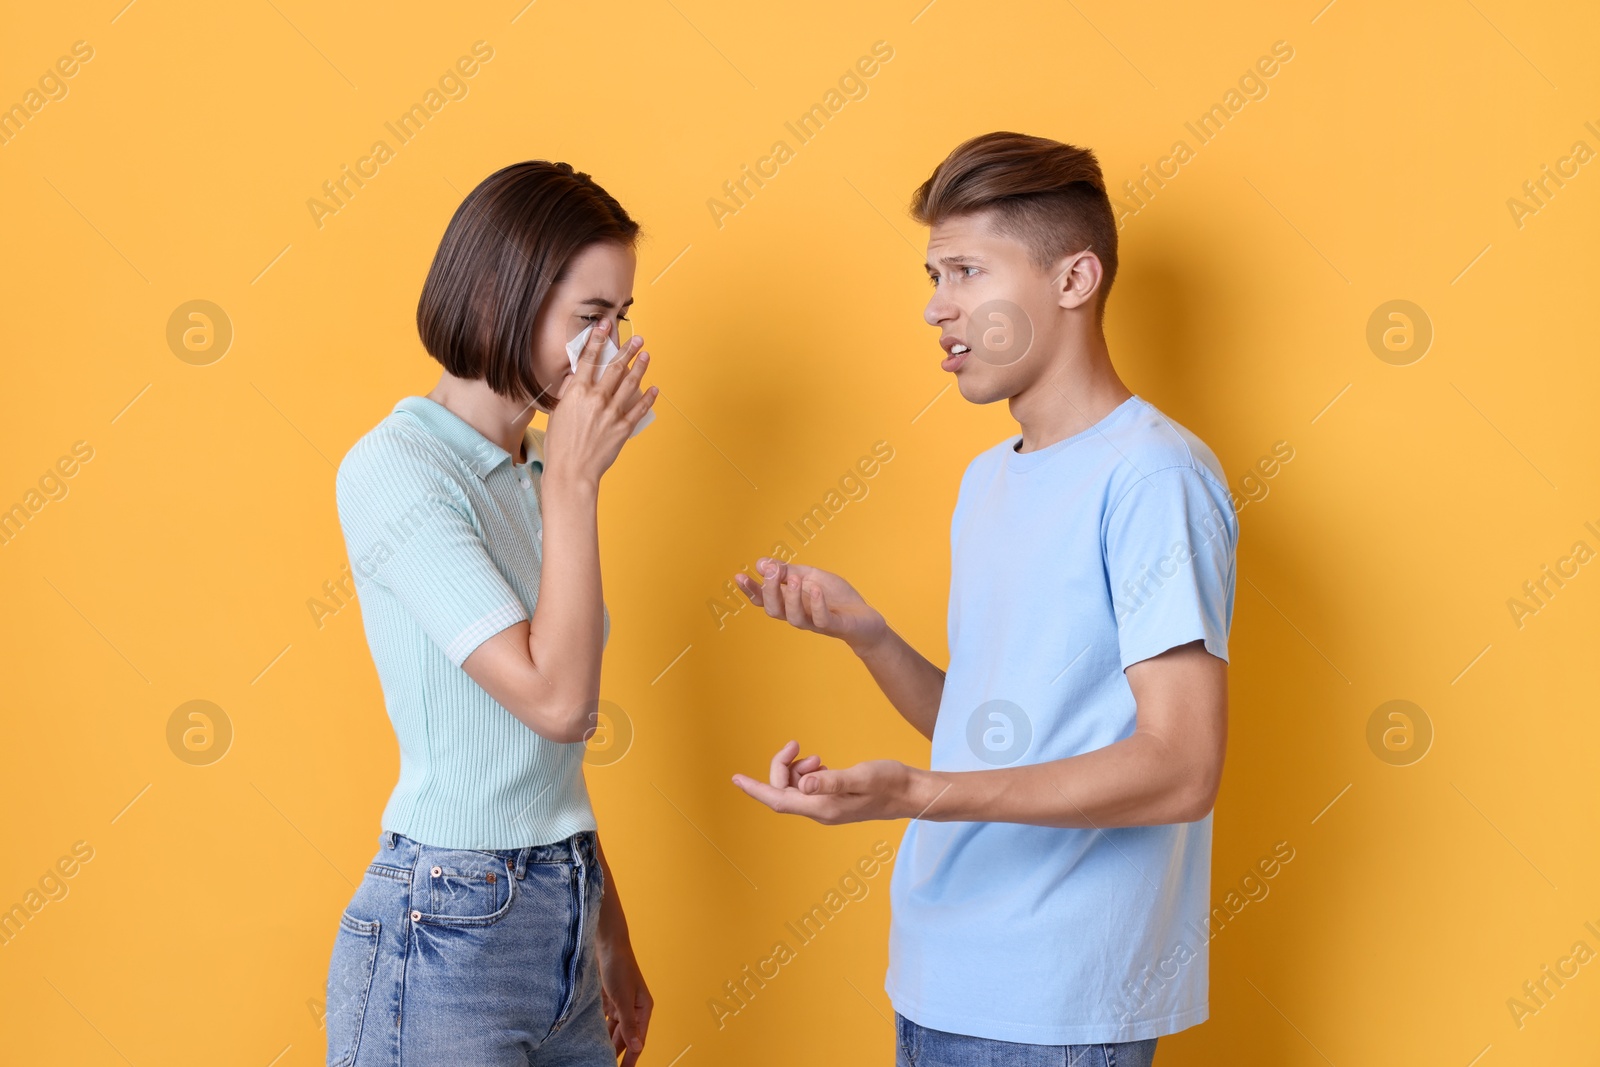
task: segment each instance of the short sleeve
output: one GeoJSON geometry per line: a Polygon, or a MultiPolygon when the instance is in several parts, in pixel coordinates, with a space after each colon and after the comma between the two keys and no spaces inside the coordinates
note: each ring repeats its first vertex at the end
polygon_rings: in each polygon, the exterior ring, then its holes
{"type": "Polygon", "coordinates": [[[1195,640],[1202,640],[1207,651],[1226,662],[1235,588],[1235,556],[1239,525],[1226,489],[1191,466],[1172,466],[1153,471],[1131,486],[1113,506],[1106,519],[1103,552],[1116,621],[1122,668],[1195,640]]]}
{"type": "Polygon", "coordinates": [[[378,434],[361,439],[342,462],[336,477],[337,505],[351,566],[358,587],[375,583],[389,590],[458,668],[484,640],[530,615],[488,552],[471,519],[467,498],[425,449],[398,436],[378,434]]]}

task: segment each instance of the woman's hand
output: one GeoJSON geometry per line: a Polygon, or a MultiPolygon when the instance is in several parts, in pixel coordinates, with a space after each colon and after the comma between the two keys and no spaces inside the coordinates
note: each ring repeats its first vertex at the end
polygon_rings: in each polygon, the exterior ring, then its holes
{"type": "Polygon", "coordinates": [[[653,1002],[629,943],[624,940],[618,944],[601,939],[598,944],[602,983],[602,1000],[607,1026],[615,1052],[622,1057],[619,1067],[632,1067],[642,1053],[653,1007],[653,1002]]]}
{"type": "Polygon", "coordinates": [[[882,615],[870,606],[848,582],[836,574],[815,567],[783,563],[764,556],[757,560],[757,569],[766,581],[760,586],[742,572],[734,574],[735,580],[755,605],[763,608],[770,617],[786,619],[794,627],[839,638],[860,654],[886,633],[888,628],[882,615]]]}
{"type": "Polygon", "coordinates": [[[641,350],[642,338],[634,336],[596,378],[596,371],[610,331],[610,320],[602,318],[595,324],[581,354],[578,370],[565,378],[556,394],[560,403],[554,406],[545,439],[546,475],[597,486],[601,475],[608,469],[659,392],[654,386],[641,393],[639,387],[650,356],[641,350]]]}

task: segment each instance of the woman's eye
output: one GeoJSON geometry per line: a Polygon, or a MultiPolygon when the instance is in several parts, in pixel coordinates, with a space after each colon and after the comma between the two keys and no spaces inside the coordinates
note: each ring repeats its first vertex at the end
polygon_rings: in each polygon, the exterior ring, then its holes
{"type": "Polygon", "coordinates": [[[976,272],[978,268],[971,266],[966,266],[961,269],[964,271],[976,272]]]}

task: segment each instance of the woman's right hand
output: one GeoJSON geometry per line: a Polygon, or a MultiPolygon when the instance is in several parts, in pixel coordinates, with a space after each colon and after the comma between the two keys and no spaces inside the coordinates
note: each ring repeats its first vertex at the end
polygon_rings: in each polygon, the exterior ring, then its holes
{"type": "Polygon", "coordinates": [[[602,474],[608,469],[660,391],[653,386],[641,393],[639,387],[650,356],[641,350],[642,337],[633,337],[595,379],[605,343],[610,333],[610,320],[602,318],[595,324],[581,354],[577,371],[565,377],[556,395],[560,402],[553,409],[544,441],[546,477],[554,476],[596,487],[602,474]]]}

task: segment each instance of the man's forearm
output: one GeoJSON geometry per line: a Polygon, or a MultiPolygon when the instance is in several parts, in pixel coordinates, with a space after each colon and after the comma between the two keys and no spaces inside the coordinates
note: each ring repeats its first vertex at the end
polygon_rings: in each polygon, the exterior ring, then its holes
{"type": "Polygon", "coordinates": [[[917,771],[908,807],[923,811],[919,818],[930,821],[1006,822],[1059,827],[1102,828],[1191,822],[1203,818],[1214,802],[1216,786],[1197,761],[1181,759],[1164,740],[1153,734],[1136,731],[1133,735],[1103,748],[1064,759],[1016,767],[964,772],[917,771]]]}
{"type": "Polygon", "coordinates": [[[885,623],[883,633],[870,644],[853,648],[885,695],[908,723],[931,740],[942,695],[945,673],[920,654],[885,623]]]}

